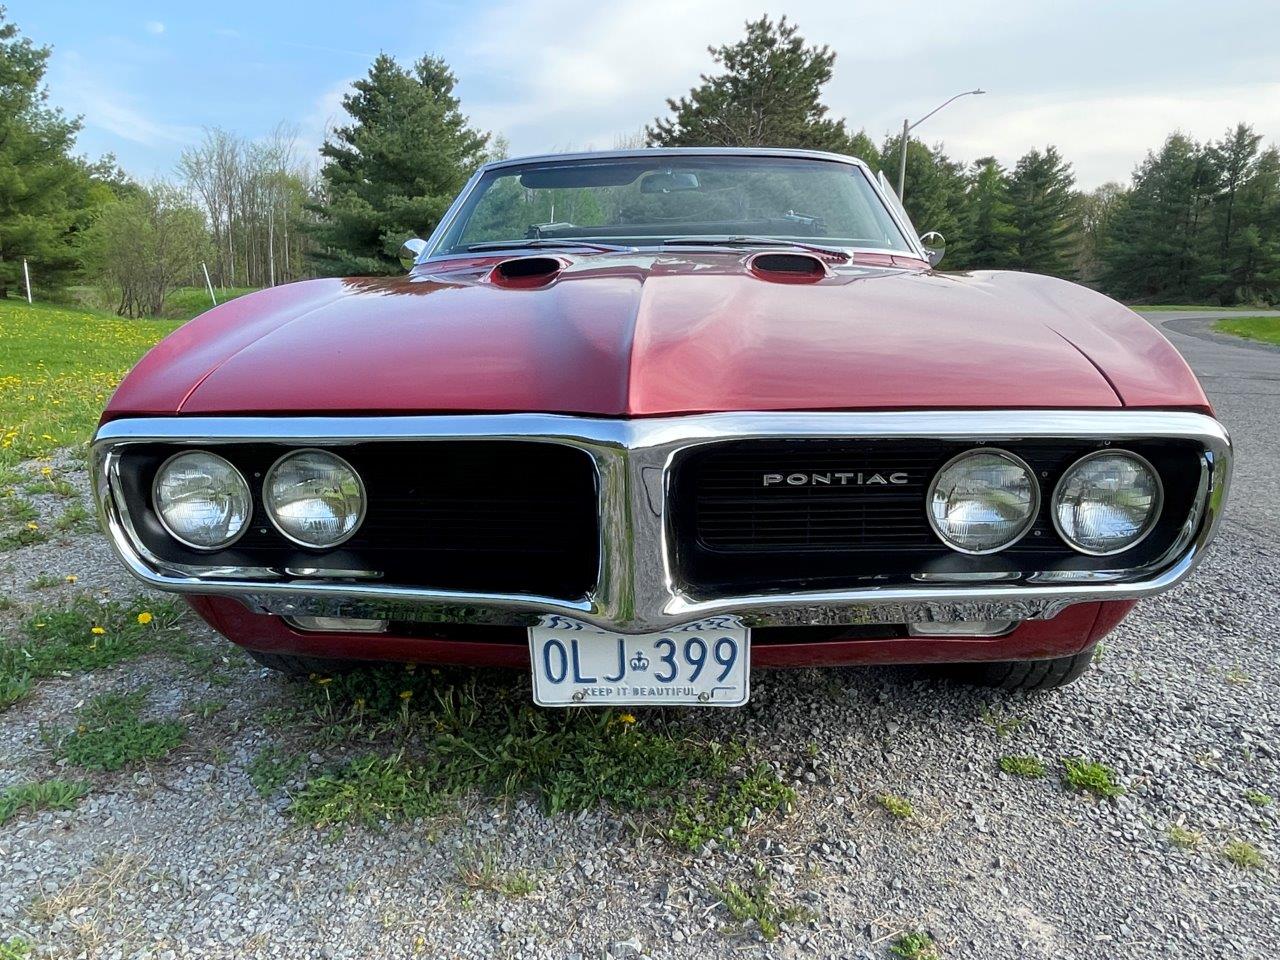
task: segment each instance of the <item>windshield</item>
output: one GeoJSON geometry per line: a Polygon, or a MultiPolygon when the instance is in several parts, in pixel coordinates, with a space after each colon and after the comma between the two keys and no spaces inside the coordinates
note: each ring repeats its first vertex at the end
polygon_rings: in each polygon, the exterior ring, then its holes
{"type": "Polygon", "coordinates": [[[545,161],[490,170],[477,182],[431,255],[458,254],[489,246],[518,248],[524,240],[541,247],[563,244],[651,246],[683,238],[707,241],[753,238],[877,250],[910,251],[910,246],[859,166],[828,160],[764,156],[679,156],[656,154],[652,158],[632,156],[545,161]]]}

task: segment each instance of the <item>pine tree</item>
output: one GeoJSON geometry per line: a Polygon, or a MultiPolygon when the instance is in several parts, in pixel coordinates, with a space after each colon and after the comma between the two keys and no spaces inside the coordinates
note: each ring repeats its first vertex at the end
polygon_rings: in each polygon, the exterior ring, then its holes
{"type": "Polygon", "coordinates": [[[1102,246],[1105,268],[1102,278],[1103,288],[1112,295],[1131,300],[1178,302],[1194,302],[1201,297],[1206,272],[1204,229],[1213,180],[1201,146],[1180,133],[1170,134],[1158,153],[1151,152],[1134,173],[1134,186],[1117,208],[1102,246]]]}
{"type": "Polygon", "coordinates": [[[1078,238],[1073,196],[1074,176],[1069,165],[1051,145],[1043,152],[1032,150],[1019,159],[1009,180],[1009,200],[1013,207],[1014,251],[1012,266],[1017,269],[1059,276],[1071,275],[1078,238]]]}
{"type": "Polygon", "coordinates": [[[1007,174],[993,156],[974,161],[968,176],[968,186],[965,192],[960,227],[961,250],[953,259],[954,266],[984,269],[1005,269],[1014,261],[1017,230],[1013,223],[1013,207],[1010,201],[1007,174]]]}
{"type": "Polygon", "coordinates": [[[34,281],[47,288],[61,285],[79,267],[73,237],[86,226],[95,205],[107,197],[95,184],[90,166],[70,155],[80,124],[48,105],[43,80],[51,50],[20,37],[17,25],[5,21],[5,9],[0,6],[0,300],[21,284],[23,257],[30,261],[34,281]]]}
{"type": "Polygon", "coordinates": [[[353,83],[355,90],[342,101],[353,122],[334,131],[321,149],[325,200],[315,206],[321,222],[316,230],[318,267],[331,273],[391,273],[399,269],[396,253],[404,240],[431,232],[471,173],[484,161],[488,136],[471,128],[454,93],[456,79],[442,59],[424,56],[408,71],[383,53],[374,60],[367,77],[353,83]]]}
{"type": "Polygon", "coordinates": [[[871,145],[869,140],[854,141],[842,120],[830,119],[820,99],[822,87],[830,80],[836,55],[826,46],[808,46],[785,15],[775,23],[766,16],[746,24],[746,37],[737,43],[707,48],[714,61],[724,71],[714,76],[705,74],[686,97],[666,101],[673,117],[656,119],[645,131],[650,146],[755,146],[805,148],[856,154],[871,145]]]}
{"type": "MultiPolygon", "coordinates": [[[[948,157],[940,146],[930,147],[918,140],[909,137],[907,152],[905,206],[913,225],[919,233],[937,231],[943,235],[948,245],[948,266],[963,266],[966,258],[962,224],[966,202],[963,167],[948,157]]],[[[900,154],[902,139],[900,135],[887,138],[880,151],[885,163],[893,168],[896,177],[896,164],[900,154]]]]}

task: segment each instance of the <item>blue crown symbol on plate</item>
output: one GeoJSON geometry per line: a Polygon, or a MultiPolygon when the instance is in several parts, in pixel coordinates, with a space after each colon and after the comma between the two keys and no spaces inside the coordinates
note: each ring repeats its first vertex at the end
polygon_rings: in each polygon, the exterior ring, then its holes
{"type": "Polygon", "coordinates": [[[642,652],[638,651],[630,661],[630,665],[631,669],[639,671],[649,669],[650,661],[642,652]]]}

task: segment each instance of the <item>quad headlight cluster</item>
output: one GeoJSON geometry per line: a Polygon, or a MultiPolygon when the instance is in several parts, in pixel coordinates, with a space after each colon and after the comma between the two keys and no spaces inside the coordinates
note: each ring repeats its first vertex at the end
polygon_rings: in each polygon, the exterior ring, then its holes
{"type": "MultiPolygon", "coordinates": [[[[1025,461],[1010,452],[995,448],[981,448],[964,452],[946,463],[938,472],[928,490],[926,508],[930,525],[942,541],[958,552],[978,555],[995,553],[1016,543],[1032,528],[1040,511],[1041,495],[1037,477],[1025,461]]],[[[1157,522],[1162,504],[1162,487],[1157,473],[1143,457],[1126,450],[1101,450],[1082,457],[1068,468],[1053,490],[1050,505],[1054,527],[1063,540],[1076,551],[1093,556],[1107,556],[1128,550],[1147,536],[1157,522]]]]}
{"type": "MultiPolygon", "coordinates": [[[[281,535],[300,546],[317,549],[333,548],[344,542],[357,532],[366,512],[366,493],[359,475],[344,459],[326,451],[305,448],[281,456],[265,474],[261,497],[268,519],[281,535]]],[[[153,486],[153,502],[158,517],[169,534],[188,547],[205,551],[225,548],[235,543],[247,530],[253,516],[253,499],[248,482],[238,469],[225,458],[206,451],[194,450],[174,455],[159,468],[153,486]]]]}

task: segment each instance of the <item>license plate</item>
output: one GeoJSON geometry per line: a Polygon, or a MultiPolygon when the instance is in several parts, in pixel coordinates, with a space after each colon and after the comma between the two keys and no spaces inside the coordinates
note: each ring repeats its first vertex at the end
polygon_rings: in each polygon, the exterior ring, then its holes
{"type": "Polygon", "coordinates": [[[749,696],[749,631],[733,617],[714,617],[659,632],[635,635],[614,633],[564,617],[550,616],[529,630],[534,702],[541,706],[690,704],[704,706],[742,706],[749,696]]]}

